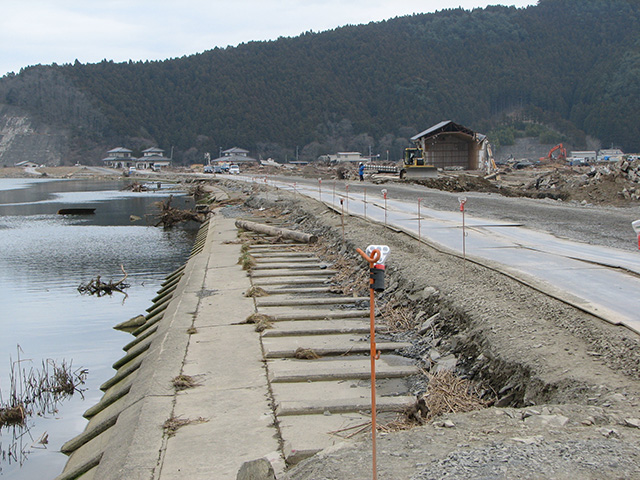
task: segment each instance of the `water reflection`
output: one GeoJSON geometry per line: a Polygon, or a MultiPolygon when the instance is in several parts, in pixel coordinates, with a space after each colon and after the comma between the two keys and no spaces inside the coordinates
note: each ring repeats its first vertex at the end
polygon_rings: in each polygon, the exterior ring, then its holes
{"type": "MultiPolygon", "coordinates": [[[[81,414],[101,398],[100,385],[114,374],[111,364],[125,354],[121,349],[132,337],[112,329],[113,325],[142,313],[149,307],[164,278],[186,261],[199,225],[193,224],[171,230],[153,227],[154,204],[174,192],[158,191],[135,193],[121,191],[123,182],[0,179],[0,336],[0,391],[8,392],[10,356],[18,344],[36,364],[47,358],[72,360],[74,365],[88,369],[86,401],[77,394],[51,412],[46,412],[30,421],[25,429],[0,429],[0,475],[3,479],[24,478],[55,478],[63,468],[67,457],[58,452],[63,443],[82,432],[86,424],[81,414]],[[122,278],[121,265],[125,267],[131,287],[127,289],[128,297],[123,305],[121,294],[101,298],[80,295],[76,287],[100,274],[105,280],[122,278]],[[96,206],[96,214],[78,217],[57,215],[57,209],[76,206],[96,206]],[[47,449],[36,441],[46,432],[48,436],[47,449]],[[131,214],[141,219],[132,222],[131,214]],[[15,433],[16,443],[9,441],[15,433]]],[[[175,196],[174,204],[182,208],[191,207],[191,198],[175,196]]]]}

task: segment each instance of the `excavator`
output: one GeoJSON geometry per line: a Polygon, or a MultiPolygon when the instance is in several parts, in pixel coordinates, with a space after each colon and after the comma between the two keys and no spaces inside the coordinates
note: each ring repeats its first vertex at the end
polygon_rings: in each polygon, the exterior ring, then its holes
{"type": "Polygon", "coordinates": [[[425,158],[424,152],[421,148],[414,147],[410,148],[406,148],[404,152],[404,156],[400,172],[400,179],[410,178],[432,178],[437,177],[437,169],[433,164],[429,164],[425,158]]]}
{"type": "Polygon", "coordinates": [[[565,161],[567,157],[567,152],[562,143],[560,143],[553,147],[545,157],[540,157],[540,162],[545,161],[560,160],[565,161]],[[556,156],[553,155],[557,151],[558,152],[556,156]]]}

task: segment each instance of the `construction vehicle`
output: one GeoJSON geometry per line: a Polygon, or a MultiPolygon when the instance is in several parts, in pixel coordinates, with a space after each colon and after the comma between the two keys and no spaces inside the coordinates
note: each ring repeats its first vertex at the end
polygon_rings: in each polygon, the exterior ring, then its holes
{"type": "Polygon", "coordinates": [[[540,161],[548,161],[557,160],[566,161],[567,156],[567,152],[562,143],[560,143],[553,147],[545,157],[540,157],[540,161]],[[559,152],[555,156],[554,155],[555,152],[559,152]]]}
{"type": "Polygon", "coordinates": [[[437,177],[437,168],[426,160],[424,150],[416,147],[405,148],[404,156],[400,172],[400,178],[402,179],[406,178],[410,179],[417,178],[432,178],[437,177]]]}

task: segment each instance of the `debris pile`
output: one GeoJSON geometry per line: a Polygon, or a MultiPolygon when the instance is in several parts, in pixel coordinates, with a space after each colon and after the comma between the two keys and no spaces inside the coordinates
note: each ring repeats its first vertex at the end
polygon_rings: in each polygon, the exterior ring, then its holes
{"type": "Polygon", "coordinates": [[[130,287],[130,284],[124,282],[129,276],[121,264],[121,269],[124,275],[122,279],[116,282],[112,281],[106,282],[102,281],[100,274],[95,279],[91,279],[88,283],[79,285],[77,289],[81,294],[95,295],[99,297],[112,294],[114,292],[125,294],[124,290],[130,287]]]}
{"type": "Polygon", "coordinates": [[[159,226],[161,225],[166,229],[170,228],[177,224],[182,222],[193,221],[200,223],[204,222],[206,218],[206,214],[202,213],[196,213],[191,211],[178,209],[170,205],[173,199],[173,195],[170,195],[166,202],[156,202],[156,206],[161,210],[157,217],[158,220],[155,226],[159,226]]]}
{"type": "Polygon", "coordinates": [[[607,164],[600,164],[583,167],[571,167],[547,172],[537,177],[524,187],[525,192],[531,192],[530,196],[539,197],[546,197],[565,200],[572,200],[584,203],[596,203],[621,204],[640,201],[640,160],[631,161],[623,160],[617,163],[607,164]]]}

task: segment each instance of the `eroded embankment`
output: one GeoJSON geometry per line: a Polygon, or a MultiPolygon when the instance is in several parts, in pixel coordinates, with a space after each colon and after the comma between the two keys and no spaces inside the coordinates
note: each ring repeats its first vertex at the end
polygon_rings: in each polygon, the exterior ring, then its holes
{"type": "Polygon", "coordinates": [[[246,203],[253,208],[274,208],[291,217],[303,229],[320,237],[318,255],[343,267],[347,288],[360,295],[367,282],[355,282],[365,266],[355,249],[372,244],[386,244],[392,248],[387,270],[387,289],[377,297],[377,307],[385,320],[399,325],[393,338],[411,341],[414,346],[404,354],[415,358],[428,372],[445,365],[454,365],[458,374],[477,383],[488,405],[519,407],[552,403],[580,403],[592,405],[619,403],[621,407],[630,407],[637,395],[640,360],[638,339],[625,329],[609,325],[494,271],[442,253],[405,235],[354,217],[345,217],[344,235],[340,215],[317,203],[281,192],[277,198],[257,194],[246,203]]]}

